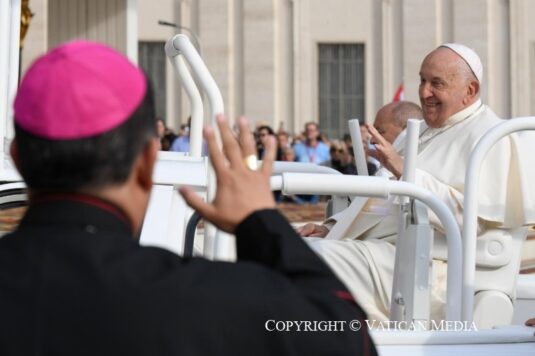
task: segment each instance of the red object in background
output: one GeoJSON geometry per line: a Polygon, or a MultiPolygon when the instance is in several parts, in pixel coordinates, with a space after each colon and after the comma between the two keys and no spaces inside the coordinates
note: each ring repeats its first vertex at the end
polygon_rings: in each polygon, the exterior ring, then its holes
{"type": "Polygon", "coordinates": [[[400,84],[394,95],[393,100],[393,102],[403,101],[405,99],[404,88],[403,84],[400,84]]]}

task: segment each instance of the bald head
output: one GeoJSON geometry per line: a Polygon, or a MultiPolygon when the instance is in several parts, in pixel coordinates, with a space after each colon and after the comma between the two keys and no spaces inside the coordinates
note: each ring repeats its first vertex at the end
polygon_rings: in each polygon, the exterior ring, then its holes
{"type": "Polygon", "coordinates": [[[406,101],[401,101],[397,102],[393,102],[385,105],[378,111],[374,122],[374,126],[377,130],[388,142],[393,143],[397,137],[405,128],[409,118],[422,119],[423,117],[422,111],[418,105],[412,102],[406,101]]]}
{"type": "Polygon", "coordinates": [[[431,127],[435,128],[442,127],[448,119],[453,115],[474,103],[479,97],[479,82],[466,62],[461,56],[451,49],[447,47],[439,47],[426,56],[421,66],[420,73],[420,78],[419,95],[425,121],[431,127]]]}

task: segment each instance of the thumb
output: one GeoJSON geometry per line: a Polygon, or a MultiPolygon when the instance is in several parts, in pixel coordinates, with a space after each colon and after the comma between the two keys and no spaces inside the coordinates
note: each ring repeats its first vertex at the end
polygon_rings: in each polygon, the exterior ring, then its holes
{"type": "Polygon", "coordinates": [[[297,231],[300,236],[305,237],[309,235],[314,231],[314,225],[309,223],[305,225],[300,227],[297,231]]]}
{"type": "Polygon", "coordinates": [[[196,193],[190,188],[186,187],[180,187],[179,191],[181,195],[188,205],[199,213],[202,217],[211,222],[213,222],[212,219],[215,213],[215,209],[212,205],[207,203],[196,193]]]}

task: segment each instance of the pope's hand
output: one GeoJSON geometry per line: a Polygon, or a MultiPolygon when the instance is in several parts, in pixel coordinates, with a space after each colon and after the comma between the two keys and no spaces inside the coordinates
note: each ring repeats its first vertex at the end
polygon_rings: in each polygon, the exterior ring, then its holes
{"type": "Polygon", "coordinates": [[[403,172],[403,160],[390,143],[370,124],[366,124],[367,129],[370,134],[376,149],[372,150],[367,149],[366,153],[379,161],[383,167],[387,169],[399,179],[403,172]]]}
{"type": "Polygon", "coordinates": [[[302,237],[325,237],[329,232],[329,230],[324,226],[311,223],[306,224],[300,227],[296,230],[298,234],[302,237]]]}
{"type": "Polygon", "coordinates": [[[270,187],[270,178],[276,150],[275,140],[271,137],[267,145],[261,169],[252,170],[246,165],[247,157],[256,156],[255,142],[252,134],[249,130],[247,121],[241,117],[239,121],[239,137],[237,141],[223,115],[218,115],[217,122],[221,136],[223,149],[221,151],[217,144],[213,128],[207,127],[204,131],[204,136],[207,141],[210,160],[213,166],[217,181],[217,189],[215,198],[211,203],[207,203],[190,188],[181,188],[180,192],[187,203],[194,209],[206,220],[225,232],[233,233],[240,222],[255,211],[265,209],[275,209],[275,202],[270,187]]]}

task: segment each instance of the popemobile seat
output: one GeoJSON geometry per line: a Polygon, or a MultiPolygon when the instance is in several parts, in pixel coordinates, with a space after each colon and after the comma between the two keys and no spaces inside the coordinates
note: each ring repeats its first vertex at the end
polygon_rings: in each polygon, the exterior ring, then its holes
{"type": "MultiPolygon", "coordinates": [[[[516,288],[520,267],[523,247],[529,228],[524,226],[508,229],[489,229],[477,237],[474,311],[474,321],[479,329],[487,329],[502,325],[509,325],[513,319],[514,309],[514,303],[516,299],[516,288]]],[[[445,238],[436,232],[433,253],[433,258],[447,261],[447,252],[445,238]]]]}
{"type": "MultiPolygon", "coordinates": [[[[509,169],[517,169],[507,175],[517,182],[511,186],[513,199],[508,199],[505,208],[514,219],[509,220],[507,228],[486,225],[475,241],[475,272],[473,280],[468,272],[472,268],[468,265],[463,266],[464,289],[468,290],[473,287],[474,294],[473,300],[467,300],[468,296],[463,295],[463,303],[473,304],[473,313],[462,313],[470,320],[472,314],[473,320],[479,329],[487,329],[511,324],[514,316],[514,308],[523,248],[529,231],[529,224],[533,224],[535,217],[535,191],[531,186],[533,170],[529,154],[535,149],[535,117],[526,117],[507,120],[491,129],[480,139],[471,154],[466,172],[465,189],[463,239],[465,249],[471,235],[476,233],[475,219],[477,215],[477,193],[479,176],[482,162],[490,148],[504,137],[513,133],[511,140],[511,155],[516,157],[509,169]],[[518,197],[520,191],[523,195],[518,197]]],[[[448,261],[446,237],[435,228],[433,246],[431,253],[432,259],[448,261]]],[[[464,251],[467,263],[472,264],[471,250],[464,251]]]]}

